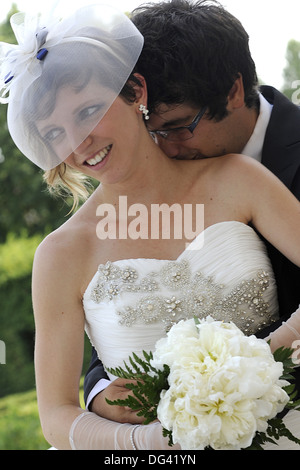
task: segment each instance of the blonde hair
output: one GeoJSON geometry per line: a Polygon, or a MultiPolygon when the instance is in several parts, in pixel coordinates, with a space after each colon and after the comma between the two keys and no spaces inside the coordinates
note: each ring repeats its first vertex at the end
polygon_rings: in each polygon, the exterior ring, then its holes
{"type": "Polygon", "coordinates": [[[71,212],[78,208],[81,201],[85,201],[89,196],[93,187],[91,182],[88,177],[76,170],[63,163],[52,169],[45,171],[43,177],[48,187],[49,193],[62,196],[71,195],[73,198],[73,204],[70,212],[71,212]]]}

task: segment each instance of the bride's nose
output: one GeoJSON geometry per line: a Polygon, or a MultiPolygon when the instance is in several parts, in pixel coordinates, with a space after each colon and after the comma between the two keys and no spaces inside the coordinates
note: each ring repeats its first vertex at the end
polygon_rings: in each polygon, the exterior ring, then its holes
{"type": "Polygon", "coordinates": [[[90,146],[92,142],[92,138],[90,134],[74,149],[74,153],[81,154],[90,146]]]}

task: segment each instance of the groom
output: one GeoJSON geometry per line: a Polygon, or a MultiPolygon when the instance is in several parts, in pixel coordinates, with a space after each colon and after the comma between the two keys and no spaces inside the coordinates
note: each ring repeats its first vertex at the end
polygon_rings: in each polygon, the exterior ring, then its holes
{"type": "MultiPolygon", "coordinates": [[[[255,66],[249,51],[247,34],[239,21],[216,3],[204,1],[194,3],[184,0],[172,0],[142,7],[134,12],[132,20],[144,36],[145,44],[136,70],[146,78],[150,119],[146,122],[149,130],[156,132],[157,142],[169,157],[183,159],[221,157],[229,153],[243,153],[258,160],[271,171],[300,199],[300,109],[274,88],[267,86],[258,87],[255,66]],[[181,140],[178,128],[193,123],[194,128],[188,140],[181,140]],[[206,108],[203,116],[198,112],[206,108]]],[[[106,376],[100,363],[94,356],[85,380],[85,398],[90,410],[110,419],[127,421],[126,411],[105,404],[105,397],[112,399],[121,398],[125,391],[119,381],[99,393],[106,384],[99,380],[106,376]]],[[[300,305],[300,270],[275,249],[267,243],[268,250],[277,282],[281,321],[289,317],[300,305]]],[[[264,330],[260,337],[266,337],[269,332],[264,330]]]]}

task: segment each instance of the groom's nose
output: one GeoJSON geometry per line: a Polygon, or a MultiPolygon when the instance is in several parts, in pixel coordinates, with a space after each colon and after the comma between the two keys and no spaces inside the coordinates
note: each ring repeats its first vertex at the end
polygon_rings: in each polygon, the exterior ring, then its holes
{"type": "Polygon", "coordinates": [[[184,160],[190,160],[195,158],[195,150],[191,149],[183,148],[182,144],[179,142],[172,142],[167,140],[160,136],[156,136],[157,142],[159,146],[169,158],[174,158],[184,160]]]}
{"type": "Polygon", "coordinates": [[[159,146],[169,158],[177,158],[180,154],[180,144],[177,142],[173,142],[169,141],[158,135],[156,135],[157,143],[159,146]]]}

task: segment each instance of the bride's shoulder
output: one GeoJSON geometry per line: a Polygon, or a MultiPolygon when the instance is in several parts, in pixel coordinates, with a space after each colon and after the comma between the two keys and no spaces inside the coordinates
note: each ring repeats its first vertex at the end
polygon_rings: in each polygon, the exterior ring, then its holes
{"type": "Polygon", "coordinates": [[[253,158],[242,154],[229,154],[223,156],[214,158],[212,164],[212,169],[215,173],[217,175],[228,178],[228,182],[229,180],[238,178],[242,180],[247,180],[251,181],[252,179],[260,176],[265,177],[269,172],[264,166],[253,158]]]}
{"type": "Polygon", "coordinates": [[[243,154],[237,154],[231,153],[233,154],[228,154],[223,156],[217,157],[212,158],[215,162],[216,167],[222,168],[226,169],[227,167],[231,169],[235,168],[235,169],[239,170],[244,168],[247,167],[251,168],[249,167],[257,168],[262,167],[262,164],[257,161],[253,158],[243,154]]]}
{"type": "Polygon", "coordinates": [[[85,222],[76,217],[76,218],[71,217],[68,221],[54,231],[47,235],[37,248],[34,258],[34,267],[52,274],[59,273],[57,272],[66,273],[69,271],[75,272],[78,267],[83,266],[85,253],[84,247],[88,245],[88,235],[86,230],[85,232],[85,222]]]}

